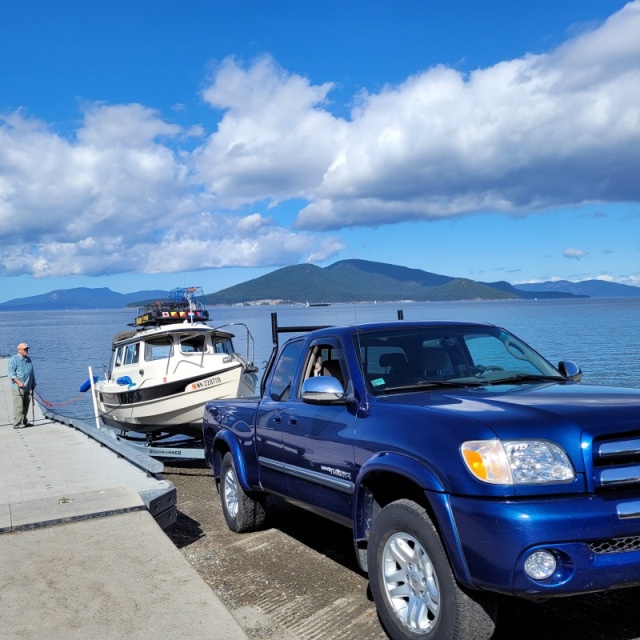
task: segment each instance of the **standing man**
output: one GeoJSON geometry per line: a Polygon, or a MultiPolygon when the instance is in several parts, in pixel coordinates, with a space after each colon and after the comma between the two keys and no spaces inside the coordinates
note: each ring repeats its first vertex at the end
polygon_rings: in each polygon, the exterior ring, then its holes
{"type": "Polygon", "coordinates": [[[10,358],[8,366],[8,373],[11,383],[14,402],[14,429],[24,428],[31,425],[28,421],[28,412],[31,396],[36,385],[34,369],[28,354],[29,350],[29,346],[25,343],[20,343],[17,348],[17,354],[10,358]]]}

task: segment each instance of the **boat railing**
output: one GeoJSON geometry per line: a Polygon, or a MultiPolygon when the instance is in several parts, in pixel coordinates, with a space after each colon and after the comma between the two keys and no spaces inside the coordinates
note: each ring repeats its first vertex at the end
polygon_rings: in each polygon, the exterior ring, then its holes
{"type": "Polygon", "coordinates": [[[255,342],[253,337],[247,325],[241,322],[235,323],[230,323],[218,326],[215,328],[216,330],[223,329],[227,327],[234,327],[239,326],[244,328],[245,332],[245,355],[244,357],[247,363],[252,365],[254,364],[255,342]]]}

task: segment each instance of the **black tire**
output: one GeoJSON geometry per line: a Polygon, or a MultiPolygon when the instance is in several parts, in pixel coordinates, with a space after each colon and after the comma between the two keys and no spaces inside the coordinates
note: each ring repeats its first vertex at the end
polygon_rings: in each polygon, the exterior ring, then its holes
{"type": "Polygon", "coordinates": [[[265,501],[265,495],[248,495],[243,489],[239,482],[232,454],[226,453],[222,462],[219,488],[222,506],[223,514],[229,528],[236,533],[240,533],[258,529],[263,526],[266,518],[265,501]]]}
{"type": "Polygon", "coordinates": [[[438,533],[424,508],[412,501],[403,499],[389,504],[380,511],[373,522],[367,550],[370,587],[381,622],[392,640],[488,640],[494,632],[495,600],[483,594],[484,604],[461,589],[455,579],[438,533]]]}

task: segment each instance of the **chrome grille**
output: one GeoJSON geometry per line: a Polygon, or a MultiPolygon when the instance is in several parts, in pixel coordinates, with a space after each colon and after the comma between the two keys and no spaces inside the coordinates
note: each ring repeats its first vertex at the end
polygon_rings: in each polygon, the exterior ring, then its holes
{"type": "Polygon", "coordinates": [[[600,438],[595,439],[593,443],[593,457],[594,483],[596,491],[614,490],[618,488],[625,488],[640,487],[640,434],[625,434],[618,437],[600,438]]]}

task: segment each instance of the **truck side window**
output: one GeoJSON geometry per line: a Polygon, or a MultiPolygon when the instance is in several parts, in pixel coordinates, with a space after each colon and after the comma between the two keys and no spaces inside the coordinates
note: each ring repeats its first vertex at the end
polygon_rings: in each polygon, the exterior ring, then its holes
{"type": "Polygon", "coordinates": [[[297,364],[302,350],[303,343],[301,340],[285,345],[277,362],[275,368],[269,387],[269,394],[272,399],[276,401],[284,401],[288,399],[291,393],[292,386],[297,364]]]}
{"type": "Polygon", "coordinates": [[[344,386],[347,379],[342,349],[336,339],[329,342],[320,342],[314,343],[308,354],[304,369],[303,381],[310,377],[321,376],[330,376],[334,377],[344,386]]]}

